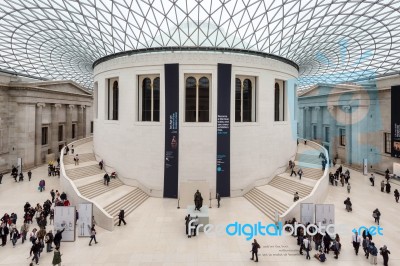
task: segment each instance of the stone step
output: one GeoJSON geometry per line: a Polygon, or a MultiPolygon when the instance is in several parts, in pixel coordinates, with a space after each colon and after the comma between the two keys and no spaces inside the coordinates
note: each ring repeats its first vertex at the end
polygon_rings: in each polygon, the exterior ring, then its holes
{"type": "Polygon", "coordinates": [[[270,204],[268,205],[274,208],[273,210],[275,211],[276,210],[280,212],[281,213],[285,212],[288,208],[289,207],[280,202],[274,198],[270,196],[256,188],[254,188],[253,191],[254,194],[258,195],[261,200],[265,203],[266,203],[270,204]]]}
{"type": "Polygon", "coordinates": [[[265,194],[260,191],[256,191],[259,190],[255,188],[246,193],[244,197],[270,219],[273,221],[275,220],[275,211],[279,211],[277,212],[281,214],[286,210],[281,209],[270,201],[272,198],[265,194]]]}
{"type": "Polygon", "coordinates": [[[81,194],[87,198],[93,198],[107,192],[116,188],[120,186],[124,185],[118,178],[116,179],[112,179],[109,184],[109,186],[104,185],[103,179],[80,187],[78,189],[81,194]]]}
{"type": "Polygon", "coordinates": [[[73,169],[66,170],[66,173],[68,177],[72,180],[74,180],[91,176],[96,175],[103,173],[104,174],[105,173],[103,169],[102,171],[97,164],[93,164],[93,165],[86,166],[73,168],[73,169]]]}
{"type": "MultiPolygon", "coordinates": [[[[78,158],[79,156],[79,163],[82,163],[92,161],[96,162],[96,159],[94,154],[92,153],[79,153],[78,158]]],[[[74,164],[76,162],[73,160],[75,155],[76,154],[72,155],[71,154],[63,157],[64,159],[64,164],[66,165],[70,164],[74,164]]]]}
{"type": "Polygon", "coordinates": [[[311,192],[313,188],[313,187],[308,186],[300,183],[280,176],[275,176],[268,185],[274,186],[274,187],[282,190],[288,193],[293,195],[296,192],[298,192],[300,198],[302,198],[308,196],[311,192]]]}
{"type": "MultiPolygon", "coordinates": [[[[302,178],[309,178],[315,180],[317,180],[321,178],[323,174],[322,168],[317,168],[319,169],[313,168],[309,168],[301,167],[303,174],[302,178]]],[[[300,167],[296,166],[295,166],[294,169],[296,174],[300,167]]],[[[286,172],[287,173],[290,175],[291,171],[289,168],[286,172]]]]}
{"type": "Polygon", "coordinates": [[[110,204],[105,207],[104,206],[104,210],[112,216],[114,217],[114,218],[115,223],[119,221],[117,216],[122,208],[125,212],[125,217],[129,214],[147,199],[149,196],[141,190],[137,188],[135,190],[127,194],[110,204]]]}

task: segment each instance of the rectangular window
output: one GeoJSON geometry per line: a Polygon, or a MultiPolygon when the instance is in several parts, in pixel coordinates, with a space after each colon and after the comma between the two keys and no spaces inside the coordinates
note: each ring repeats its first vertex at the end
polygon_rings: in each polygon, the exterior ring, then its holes
{"type": "Polygon", "coordinates": [[[106,80],[106,119],[109,120],[118,120],[119,114],[119,87],[118,78],[112,78],[106,80]]]}
{"type": "Polygon", "coordinates": [[[58,128],[58,141],[63,141],[64,137],[64,127],[63,125],[59,125],[58,128]]]}
{"type": "Polygon", "coordinates": [[[90,123],[90,133],[93,134],[94,126],[93,122],[94,123],[92,120],[90,123]]]}
{"type": "Polygon", "coordinates": [[[282,80],[275,79],[274,92],[274,121],[285,121],[286,119],[285,111],[286,107],[285,82],[286,81],[282,80]]]}
{"type": "Polygon", "coordinates": [[[42,145],[47,145],[48,143],[48,127],[42,127],[42,145]]]}
{"type": "Polygon", "coordinates": [[[138,82],[138,121],[160,122],[160,79],[159,75],[144,75],[139,77],[138,82]]]}
{"type": "Polygon", "coordinates": [[[76,124],[72,124],[72,139],[75,139],[76,137],[76,124]]]}
{"type": "Polygon", "coordinates": [[[256,122],[256,77],[240,76],[236,76],[235,83],[235,122],[256,122]]]}
{"type": "Polygon", "coordinates": [[[329,135],[330,132],[330,128],[329,127],[325,127],[325,139],[324,137],[325,142],[330,142],[330,133],[329,135]]]}
{"type": "Polygon", "coordinates": [[[391,154],[391,133],[384,133],[384,141],[385,153],[390,154],[391,154]]]}
{"type": "Polygon", "coordinates": [[[210,102],[211,74],[186,74],[185,77],[185,122],[210,122],[210,102]]]}
{"type": "Polygon", "coordinates": [[[345,129],[339,129],[340,131],[340,145],[342,146],[346,146],[346,134],[345,129]]]}

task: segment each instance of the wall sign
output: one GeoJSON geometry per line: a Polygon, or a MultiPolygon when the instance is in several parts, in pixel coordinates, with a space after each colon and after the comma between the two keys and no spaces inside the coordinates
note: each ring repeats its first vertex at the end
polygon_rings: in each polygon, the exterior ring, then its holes
{"type": "Polygon", "coordinates": [[[398,102],[400,98],[400,86],[392,86],[391,89],[391,146],[392,144],[391,151],[391,156],[393,157],[400,158],[400,106],[398,102]]]}

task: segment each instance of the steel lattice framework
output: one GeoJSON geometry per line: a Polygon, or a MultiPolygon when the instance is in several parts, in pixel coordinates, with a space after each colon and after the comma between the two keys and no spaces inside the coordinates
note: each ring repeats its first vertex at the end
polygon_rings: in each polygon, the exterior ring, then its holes
{"type": "Polygon", "coordinates": [[[365,79],[394,74],[399,71],[400,45],[400,0],[392,1],[358,1],[290,0],[271,1],[263,0],[58,0],[2,0],[0,4],[0,70],[49,79],[71,79],[88,88],[92,86],[92,64],[101,57],[120,52],[138,49],[161,47],[219,47],[248,50],[274,54],[291,60],[300,66],[300,87],[305,87],[319,82],[328,83],[344,82],[365,79]]]}

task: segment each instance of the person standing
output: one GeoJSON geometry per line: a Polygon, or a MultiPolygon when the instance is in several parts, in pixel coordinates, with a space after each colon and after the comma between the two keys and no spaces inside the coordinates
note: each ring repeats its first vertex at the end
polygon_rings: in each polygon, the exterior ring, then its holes
{"type": "Polygon", "coordinates": [[[64,232],[65,228],[64,229],[60,231],[61,230],[57,230],[56,234],[54,235],[54,239],[53,241],[56,247],[60,247],[60,243],[62,239],[62,233],[64,232]]]}
{"type": "Polygon", "coordinates": [[[221,198],[219,193],[217,193],[216,196],[217,201],[218,205],[218,209],[220,206],[220,202],[221,198]]]}
{"type": "Polygon", "coordinates": [[[297,173],[299,176],[300,181],[303,174],[303,172],[301,168],[300,167],[297,173]]]}
{"type": "Polygon", "coordinates": [[[0,233],[2,241],[2,245],[0,246],[5,246],[7,241],[7,235],[9,234],[9,230],[5,222],[4,221],[1,225],[0,229],[0,233]]]}
{"type": "Polygon", "coordinates": [[[15,248],[16,243],[19,237],[19,233],[17,229],[15,228],[13,228],[10,235],[13,246],[15,248]]]}
{"type": "Polygon", "coordinates": [[[382,180],[381,183],[381,192],[384,192],[385,186],[384,180],[382,180]]]}
{"type": "Polygon", "coordinates": [[[361,242],[361,238],[358,234],[358,232],[354,232],[356,233],[353,236],[353,241],[352,241],[354,249],[355,249],[355,254],[358,255],[359,249],[361,242]]]}
{"type": "Polygon", "coordinates": [[[27,174],[28,174],[28,180],[31,181],[32,175],[32,173],[30,169],[27,174]]]}
{"type": "Polygon", "coordinates": [[[309,259],[310,261],[310,257],[309,253],[311,249],[311,245],[310,240],[309,238],[305,237],[303,241],[303,245],[305,250],[306,250],[306,259],[309,259]]]}
{"type": "Polygon", "coordinates": [[[33,254],[32,263],[34,260],[36,264],[39,265],[40,248],[40,244],[38,240],[34,242],[31,248],[30,252],[30,256],[32,256],[33,254]]]}
{"type": "Polygon", "coordinates": [[[74,154],[74,145],[71,145],[71,154],[74,154]]]}
{"type": "Polygon", "coordinates": [[[106,172],[103,177],[104,185],[106,185],[107,184],[108,174],[107,172],[106,172]]]}
{"type": "Polygon", "coordinates": [[[52,263],[53,266],[57,265],[61,266],[61,258],[62,254],[60,252],[59,247],[56,247],[54,253],[52,263]]]}
{"type": "Polygon", "coordinates": [[[371,264],[375,264],[376,266],[377,262],[377,259],[378,251],[374,243],[372,242],[371,241],[370,248],[370,256],[371,254],[370,262],[371,264]]]}
{"type": "Polygon", "coordinates": [[[373,174],[371,174],[370,178],[371,186],[374,186],[375,178],[373,174]]]}
{"type": "Polygon", "coordinates": [[[350,183],[347,183],[347,189],[348,193],[350,193],[351,187],[350,183]]]}
{"type": "Polygon", "coordinates": [[[400,194],[398,190],[396,188],[394,191],[394,196],[397,203],[399,202],[400,194]]]}
{"type": "Polygon", "coordinates": [[[0,175],[0,185],[2,182],[3,174],[1,172],[0,175]]]}
{"type": "Polygon", "coordinates": [[[52,203],[54,203],[55,197],[56,195],[53,188],[50,192],[52,199],[52,203]]]}
{"type": "Polygon", "coordinates": [[[25,242],[27,234],[29,230],[29,226],[26,222],[25,220],[24,223],[21,227],[20,230],[22,245],[25,242]]]}
{"type": "Polygon", "coordinates": [[[52,243],[54,239],[54,237],[52,233],[52,230],[48,230],[50,231],[46,234],[45,240],[45,244],[46,242],[47,247],[46,251],[49,252],[53,251],[52,250],[52,243]]]}
{"type": "Polygon", "coordinates": [[[77,209],[76,208],[75,217],[75,222],[77,226],[77,222],[79,218],[79,213],[77,209]]]}
{"type": "Polygon", "coordinates": [[[369,237],[367,237],[364,239],[363,240],[362,244],[365,255],[365,256],[368,260],[369,256],[369,247],[371,242],[370,241],[369,237]]]}
{"type": "Polygon", "coordinates": [[[324,248],[324,253],[329,254],[329,249],[331,241],[331,238],[327,232],[326,232],[323,238],[324,248]]]}
{"type": "Polygon", "coordinates": [[[92,243],[93,239],[96,245],[98,243],[96,239],[96,232],[94,224],[91,229],[91,234],[90,239],[91,237],[89,244],[90,247],[91,245],[91,241],[92,243]]]}
{"type": "Polygon", "coordinates": [[[124,224],[125,226],[126,224],[126,223],[124,219],[124,210],[120,210],[119,214],[118,215],[119,221],[118,226],[122,225],[121,224],[121,220],[124,224]]]}
{"type": "Polygon", "coordinates": [[[102,171],[103,167],[103,160],[100,160],[99,165],[99,166],[102,171]]]}
{"type": "Polygon", "coordinates": [[[189,233],[189,224],[191,217],[190,219],[190,214],[188,214],[185,218],[186,236],[187,235],[189,239],[191,237],[189,233]]]}
{"type": "Polygon", "coordinates": [[[106,180],[106,185],[109,186],[110,178],[110,177],[107,173],[106,180]]]}
{"type": "Polygon", "coordinates": [[[257,242],[255,238],[252,244],[252,250],[251,248],[252,255],[253,256],[249,259],[254,260],[254,255],[256,259],[255,258],[255,262],[258,262],[258,250],[260,247],[260,246],[257,242]]]}
{"type": "Polygon", "coordinates": [[[79,156],[77,153],[74,158],[75,164],[75,166],[79,165],[79,156]]]}
{"type": "Polygon", "coordinates": [[[388,250],[386,245],[385,245],[381,248],[380,249],[380,255],[382,255],[384,263],[384,266],[388,266],[388,263],[390,251],[388,250]]]}

